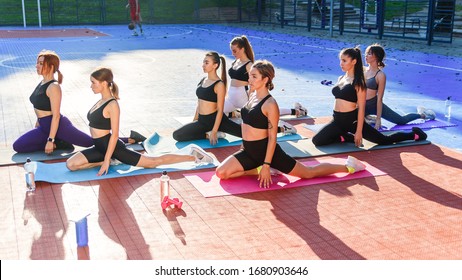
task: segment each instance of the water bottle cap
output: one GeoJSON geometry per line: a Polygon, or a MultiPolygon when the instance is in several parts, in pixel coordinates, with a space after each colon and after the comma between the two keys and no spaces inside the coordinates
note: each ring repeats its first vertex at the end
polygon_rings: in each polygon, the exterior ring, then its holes
{"type": "Polygon", "coordinates": [[[28,157],[26,160],[27,163],[30,163],[31,161],[32,160],[28,157]]]}
{"type": "Polygon", "coordinates": [[[162,175],[167,175],[167,171],[164,170],[162,173],[162,175]]]}
{"type": "Polygon", "coordinates": [[[450,100],[452,96],[450,96],[446,99],[449,100],[450,100]]]}

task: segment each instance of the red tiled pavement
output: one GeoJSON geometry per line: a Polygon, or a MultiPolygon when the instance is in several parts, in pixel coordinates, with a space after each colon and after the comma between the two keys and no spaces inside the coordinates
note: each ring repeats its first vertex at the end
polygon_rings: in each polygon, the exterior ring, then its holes
{"type": "MultiPolygon", "coordinates": [[[[1,259],[461,259],[460,246],[462,242],[462,199],[460,190],[462,154],[434,145],[419,146],[357,153],[357,157],[388,173],[384,176],[282,190],[276,190],[243,195],[205,198],[178,172],[171,174],[174,194],[184,202],[182,209],[161,210],[155,180],[158,175],[146,175],[71,184],[52,184],[39,182],[36,194],[25,195],[21,166],[0,167],[0,174],[11,188],[4,189],[2,197],[3,220],[0,224],[2,234],[1,259]],[[89,248],[76,248],[74,224],[69,221],[72,215],[83,210],[88,211],[89,248]]],[[[220,160],[235,148],[223,148],[215,153],[220,160]]]]}

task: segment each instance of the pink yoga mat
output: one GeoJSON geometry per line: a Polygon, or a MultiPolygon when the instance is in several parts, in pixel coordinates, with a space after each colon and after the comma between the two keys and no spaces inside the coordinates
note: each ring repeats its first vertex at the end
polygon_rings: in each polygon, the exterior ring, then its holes
{"type": "MultiPolygon", "coordinates": [[[[366,170],[353,174],[343,173],[339,173],[323,177],[308,179],[302,179],[284,174],[283,175],[273,176],[273,183],[271,188],[265,189],[259,187],[257,176],[245,176],[233,179],[221,180],[216,176],[214,171],[203,172],[184,174],[185,178],[205,197],[213,197],[235,194],[241,194],[272,190],[276,190],[284,188],[291,188],[319,184],[342,181],[368,177],[375,176],[385,175],[386,173],[364,162],[366,165],[366,170]]],[[[301,162],[308,166],[315,165],[321,162],[340,164],[344,164],[346,159],[344,158],[333,158],[331,159],[324,159],[319,162],[315,160],[305,161],[301,162]]]]}

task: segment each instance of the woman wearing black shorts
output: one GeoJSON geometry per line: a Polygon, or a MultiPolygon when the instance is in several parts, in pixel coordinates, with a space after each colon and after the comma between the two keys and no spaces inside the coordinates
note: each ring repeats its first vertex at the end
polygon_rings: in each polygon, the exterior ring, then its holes
{"type": "Polygon", "coordinates": [[[233,178],[245,175],[258,174],[260,187],[268,188],[272,184],[270,167],[274,168],[284,173],[301,178],[309,178],[318,177],[340,172],[351,173],[357,172],[365,169],[365,165],[361,162],[353,157],[348,157],[346,165],[322,163],[318,165],[309,167],[302,164],[286,154],[276,142],[279,116],[279,108],[277,102],[268,92],[274,88],[272,81],[275,75],[274,67],[269,61],[256,61],[253,65],[250,72],[249,84],[251,93],[248,103],[241,110],[241,115],[243,122],[242,127],[243,149],[232,155],[222,162],[216,171],[217,176],[221,179],[233,178]],[[261,166],[261,171],[257,169],[261,166]]]}
{"type": "Polygon", "coordinates": [[[67,166],[71,171],[101,166],[98,175],[103,175],[107,173],[112,159],[116,159],[123,163],[135,166],[149,168],[154,168],[160,165],[191,161],[213,163],[213,158],[205,152],[196,146],[192,146],[188,154],[168,154],[156,157],[146,155],[127,149],[123,142],[118,139],[119,130],[120,110],[118,103],[119,95],[118,88],[113,79],[113,74],[110,68],[99,68],[91,74],[91,89],[96,94],[101,94],[101,98],[90,110],[87,115],[89,121],[90,131],[93,140],[94,146],[77,153],[67,160],[67,166]]]}

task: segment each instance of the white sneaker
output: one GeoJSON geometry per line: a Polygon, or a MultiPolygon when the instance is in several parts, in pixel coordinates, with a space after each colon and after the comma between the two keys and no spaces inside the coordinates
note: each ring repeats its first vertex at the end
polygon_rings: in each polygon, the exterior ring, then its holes
{"type": "MultiPolygon", "coordinates": [[[[217,133],[217,138],[222,138],[222,139],[226,138],[226,133],[219,131],[217,133]]],[[[209,139],[210,137],[211,131],[210,131],[206,133],[209,139]]]]}
{"type": "Polygon", "coordinates": [[[308,110],[298,102],[294,103],[294,108],[299,111],[299,115],[298,113],[297,117],[302,117],[307,116],[307,114],[308,110]]]}
{"type": "Polygon", "coordinates": [[[270,168],[270,172],[271,176],[279,176],[284,175],[284,173],[276,169],[272,168],[270,168]]]}
{"type": "Polygon", "coordinates": [[[377,117],[374,115],[366,115],[365,118],[365,122],[370,125],[375,125],[377,117]]]}
{"type": "Polygon", "coordinates": [[[208,154],[204,151],[196,147],[191,147],[191,149],[190,154],[194,156],[195,158],[195,163],[213,163],[214,161],[214,159],[208,154]]]}
{"type": "Polygon", "coordinates": [[[283,135],[297,134],[297,131],[295,127],[288,123],[284,121],[280,120],[279,119],[278,127],[282,128],[281,129],[281,133],[285,134],[283,135]]]}
{"type": "Polygon", "coordinates": [[[241,112],[238,110],[234,110],[232,113],[232,118],[241,118],[241,112]]]}
{"type": "Polygon", "coordinates": [[[123,163],[119,161],[119,160],[111,158],[110,163],[111,166],[119,165],[123,163]]]}
{"type": "Polygon", "coordinates": [[[430,109],[426,109],[426,108],[422,106],[418,106],[417,109],[417,113],[422,115],[423,114],[425,119],[432,120],[434,120],[436,117],[436,115],[434,111],[430,109]]]}
{"type": "Polygon", "coordinates": [[[346,161],[346,166],[349,167],[349,172],[352,174],[361,171],[365,170],[366,166],[366,165],[359,160],[354,157],[350,156],[349,155],[346,161]],[[352,169],[350,172],[350,168],[352,169]]]}

